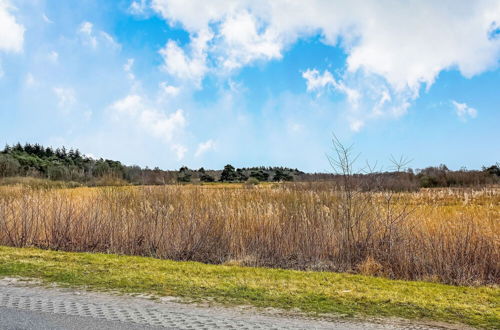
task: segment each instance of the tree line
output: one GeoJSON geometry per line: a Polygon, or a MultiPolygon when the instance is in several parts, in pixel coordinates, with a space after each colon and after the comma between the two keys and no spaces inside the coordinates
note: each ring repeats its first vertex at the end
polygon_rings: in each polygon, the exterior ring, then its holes
{"type": "MultiPolygon", "coordinates": [[[[327,173],[305,173],[299,170],[285,167],[261,167],[236,168],[228,163],[222,170],[190,169],[184,166],[177,170],[162,170],[157,167],[153,169],[136,166],[127,166],[118,161],[100,158],[96,159],[86,156],[76,149],[44,147],[39,144],[23,144],[18,143],[12,146],[7,145],[0,153],[0,178],[17,176],[42,178],[59,181],[72,181],[88,185],[134,184],[139,185],[157,185],[174,183],[205,182],[249,182],[254,183],[265,182],[302,181],[335,181],[340,179],[338,175],[327,173]]],[[[403,190],[412,190],[422,188],[441,187],[478,186],[500,183],[500,163],[477,170],[460,169],[454,172],[444,165],[417,170],[407,169],[403,171],[396,171],[355,174],[352,179],[359,181],[359,186],[371,186],[374,181],[384,182],[384,189],[403,190]]]]}
{"type": "Polygon", "coordinates": [[[127,166],[118,161],[100,158],[96,159],[86,156],[77,149],[68,149],[64,147],[55,149],[37,144],[23,144],[18,143],[12,146],[7,145],[0,153],[0,178],[17,176],[42,178],[61,181],[73,181],[88,184],[109,184],[116,183],[147,184],[154,185],[178,182],[244,182],[251,179],[261,182],[293,181],[297,176],[305,173],[299,170],[283,167],[266,167],[236,168],[229,164],[225,166],[223,170],[206,170],[202,168],[194,170],[184,166],[177,171],[162,170],[157,167],[153,169],[136,166],[127,166]]]}

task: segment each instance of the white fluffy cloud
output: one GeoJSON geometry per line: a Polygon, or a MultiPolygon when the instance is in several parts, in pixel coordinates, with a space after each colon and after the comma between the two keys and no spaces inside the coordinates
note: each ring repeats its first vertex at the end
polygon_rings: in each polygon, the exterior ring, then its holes
{"type": "Polygon", "coordinates": [[[25,29],[23,25],[19,24],[16,19],[13,15],[14,9],[8,0],[0,0],[0,51],[11,52],[19,52],[23,49],[24,33],[25,29]]]}
{"type": "Polygon", "coordinates": [[[465,121],[469,118],[473,118],[472,119],[477,117],[477,111],[476,109],[469,106],[465,103],[460,103],[454,100],[451,100],[452,104],[455,110],[456,114],[461,120],[465,121]]]}
{"type": "Polygon", "coordinates": [[[335,45],[340,44],[348,54],[347,65],[350,72],[361,70],[382,76],[396,89],[418,89],[422,83],[431,85],[441,70],[456,67],[466,76],[471,76],[497,65],[500,54],[500,38],[491,36],[491,30],[500,22],[500,4],[497,0],[457,1],[450,0],[437,2],[429,0],[402,2],[378,0],[331,1],[327,0],[296,1],[284,0],[265,1],[261,0],[215,1],[191,0],[152,0],[152,7],[171,23],[181,25],[194,35],[204,31],[212,31],[214,44],[212,51],[220,55],[220,64],[233,67],[246,64],[256,59],[270,59],[280,57],[284,47],[304,36],[320,32],[326,44],[335,45]]]}
{"type": "Polygon", "coordinates": [[[199,144],[195,153],[195,157],[199,157],[206,153],[207,152],[214,149],[215,147],[215,142],[212,140],[210,139],[206,141],[199,144]]]}
{"type": "Polygon", "coordinates": [[[360,97],[360,93],[356,90],[348,87],[341,81],[336,81],[331,72],[327,70],[325,70],[322,75],[317,69],[308,69],[302,73],[302,77],[306,80],[307,92],[315,92],[321,94],[324,89],[331,88],[346,95],[352,107],[356,108],[358,105],[358,101],[360,97]]]}
{"type": "Polygon", "coordinates": [[[160,53],[164,59],[163,69],[171,75],[182,80],[186,80],[194,82],[195,86],[200,87],[202,79],[208,71],[208,68],[206,62],[208,42],[214,35],[206,30],[198,31],[191,39],[189,52],[187,52],[180,47],[178,45],[175,41],[168,41],[165,47],[160,50],[160,53]]]}
{"type": "Polygon", "coordinates": [[[159,85],[160,92],[162,96],[169,97],[173,97],[177,96],[180,92],[180,88],[172,85],[170,85],[165,82],[161,82],[159,85]]]}
{"type": "Polygon", "coordinates": [[[321,73],[310,70],[303,73],[309,90],[319,94],[323,88],[330,88],[347,96],[351,110],[353,130],[359,130],[367,119],[387,115],[397,116],[404,114],[413,101],[417,98],[422,87],[430,88],[442,70],[457,69],[464,77],[471,77],[498,66],[500,55],[500,37],[497,32],[500,24],[500,2],[496,0],[463,1],[447,0],[442,1],[416,0],[397,2],[386,0],[361,0],[341,1],[319,0],[302,1],[298,0],[237,0],[233,1],[217,0],[210,1],[196,0],[152,0],[151,7],[173,25],[181,26],[191,34],[191,42],[183,48],[171,40],[161,52],[165,59],[165,69],[171,75],[193,80],[198,87],[206,73],[225,74],[255,61],[278,59],[282,57],[285,50],[299,39],[320,33],[322,43],[331,46],[339,46],[345,51],[347,58],[345,65],[340,67],[340,75],[336,80],[329,71],[321,73]]]}
{"type": "Polygon", "coordinates": [[[125,122],[136,124],[149,135],[161,139],[164,143],[168,144],[179,160],[183,158],[187,150],[184,146],[175,141],[175,137],[180,134],[186,125],[186,121],[183,110],[180,109],[168,115],[152,106],[148,105],[146,100],[138,94],[131,94],[122,99],[115,102],[109,108],[111,114],[116,121],[127,121],[125,122]]]}

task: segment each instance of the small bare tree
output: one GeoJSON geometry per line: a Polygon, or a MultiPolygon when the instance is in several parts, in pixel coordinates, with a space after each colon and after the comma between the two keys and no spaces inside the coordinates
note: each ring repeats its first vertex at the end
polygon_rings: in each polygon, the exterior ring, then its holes
{"type": "Polygon", "coordinates": [[[335,173],[340,176],[340,185],[339,189],[340,203],[340,217],[338,220],[341,228],[342,238],[342,245],[341,257],[345,255],[344,260],[346,267],[350,269],[353,265],[356,235],[356,229],[359,229],[360,221],[364,214],[355,211],[356,204],[355,200],[359,196],[360,190],[358,188],[354,179],[354,165],[359,157],[359,155],[353,155],[353,145],[345,146],[334,134],[332,139],[333,151],[333,155],[327,155],[330,164],[335,173]]]}

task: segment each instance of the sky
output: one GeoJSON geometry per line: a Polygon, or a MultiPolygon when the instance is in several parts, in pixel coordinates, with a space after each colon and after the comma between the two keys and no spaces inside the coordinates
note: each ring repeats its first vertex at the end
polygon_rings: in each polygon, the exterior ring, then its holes
{"type": "Polygon", "coordinates": [[[413,0],[405,1],[383,0],[309,0],[210,0],[0,0],[0,144],[39,143],[46,146],[75,148],[92,157],[119,160],[126,164],[174,169],[184,166],[218,169],[229,163],[237,167],[264,166],[288,166],[310,172],[331,172],[326,155],[332,153],[332,135],[359,153],[359,169],[368,162],[388,171],[391,157],[411,159],[410,168],[421,168],[443,164],[453,169],[477,169],[500,161],[500,0],[413,0]]]}

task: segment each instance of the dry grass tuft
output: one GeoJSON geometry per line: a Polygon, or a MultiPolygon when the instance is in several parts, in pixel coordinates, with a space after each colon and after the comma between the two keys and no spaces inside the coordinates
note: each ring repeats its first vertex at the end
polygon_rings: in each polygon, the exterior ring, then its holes
{"type": "Polygon", "coordinates": [[[360,274],[364,275],[373,276],[382,275],[383,273],[383,266],[378,262],[371,256],[368,256],[364,261],[359,264],[358,263],[357,270],[358,268],[360,274]]]}

